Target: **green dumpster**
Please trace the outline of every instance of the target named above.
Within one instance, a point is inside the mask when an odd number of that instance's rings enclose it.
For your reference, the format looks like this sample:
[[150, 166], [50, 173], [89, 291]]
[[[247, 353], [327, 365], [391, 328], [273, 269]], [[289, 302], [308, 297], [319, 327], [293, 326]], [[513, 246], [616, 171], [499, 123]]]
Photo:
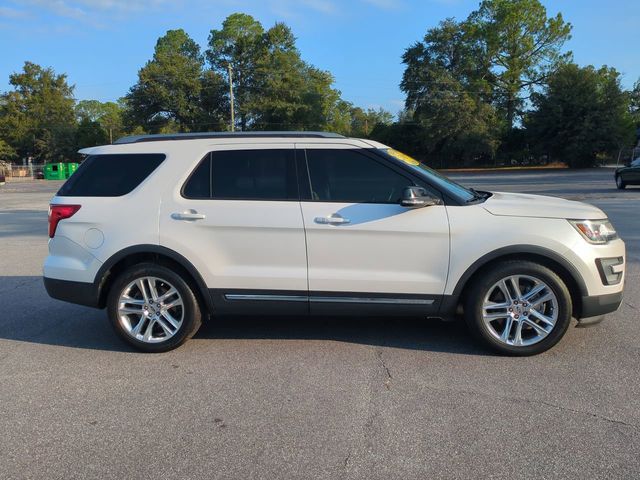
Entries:
[[51, 163], [49, 164], [45, 164], [43, 170], [45, 180], [66, 180], [66, 169], [64, 163]]
[[79, 165], [80, 164], [71, 162], [65, 164], [66, 168], [65, 172], [66, 178], [69, 178], [77, 169]]

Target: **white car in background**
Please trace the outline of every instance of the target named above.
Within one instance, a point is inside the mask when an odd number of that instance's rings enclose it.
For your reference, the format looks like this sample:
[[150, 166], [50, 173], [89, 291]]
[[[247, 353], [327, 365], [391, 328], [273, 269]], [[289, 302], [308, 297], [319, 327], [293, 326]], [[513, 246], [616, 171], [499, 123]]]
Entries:
[[310, 315], [401, 315], [448, 318], [462, 312], [471, 331], [488, 346], [507, 355], [539, 354], [556, 344], [565, 333], [572, 318], [591, 322], [618, 308], [623, 296], [625, 247], [601, 209], [585, 204], [551, 197], [476, 191], [463, 187], [409, 157], [373, 141], [312, 132], [239, 133], [155, 135], [122, 138], [116, 144], [83, 150], [89, 156], [51, 201], [49, 223], [49, 253], [43, 269], [47, 292], [54, 298], [108, 310], [109, 319], [122, 338], [143, 351], [160, 352], [177, 347], [194, 334], [206, 316], [236, 314]]

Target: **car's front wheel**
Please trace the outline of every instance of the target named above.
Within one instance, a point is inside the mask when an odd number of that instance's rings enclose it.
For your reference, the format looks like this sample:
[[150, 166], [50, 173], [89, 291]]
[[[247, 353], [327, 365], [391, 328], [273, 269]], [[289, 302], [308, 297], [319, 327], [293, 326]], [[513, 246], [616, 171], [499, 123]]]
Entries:
[[624, 189], [626, 188], [626, 184], [620, 175], [616, 175], [615, 179], [616, 181], [616, 185], [618, 189]]
[[465, 319], [472, 332], [487, 346], [501, 353], [520, 356], [534, 355], [545, 351], [555, 345], [565, 333], [570, 323], [572, 311], [571, 297], [567, 287], [560, 277], [550, 269], [542, 265], [528, 261], [506, 261], [486, 270], [474, 281], [468, 293], [464, 307]]
[[163, 352], [176, 348], [194, 335], [201, 324], [201, 312], [195, 295], [188, 283], [179, 275], [167, 267], [149, 263], [132, 266], [117, 277], [111, 287], [107, 301], [108, 316], [116, 332], [127, 342], [140, 350], [148, 352]]

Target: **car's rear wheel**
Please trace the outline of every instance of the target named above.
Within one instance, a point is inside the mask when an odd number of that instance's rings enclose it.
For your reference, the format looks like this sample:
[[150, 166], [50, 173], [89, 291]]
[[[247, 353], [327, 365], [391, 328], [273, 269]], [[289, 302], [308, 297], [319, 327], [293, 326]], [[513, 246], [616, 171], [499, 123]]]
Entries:
[[108, 316], [117, 333], [127, 342], [140, 350], [148, 352], [163, 352], [176, 348], [194, 335], [201, 324], [201, 312], [195, 295], [188, 283], [179, 275], [166, 267], [148, 263], [133, 266], [121, 274], [113, 283], [107, 301]]
[[616, 181], [616, 185], [618, 189], [624, 189], [626, 188], [626, 184], [620, 175], [616, 175], [615, 179]]
[[565, 333], [570, 323], [572, 310], [571, 297], [566, 285], [558, 275], [545, 266], [527, 261], [507, 261], [483, 272], [472, 285], [468, 293], [464, 307], [465, 319], [472, 332], [486, 345], [501, 353], [520, 356], [534, 355], [545, 351], [555, 345]]

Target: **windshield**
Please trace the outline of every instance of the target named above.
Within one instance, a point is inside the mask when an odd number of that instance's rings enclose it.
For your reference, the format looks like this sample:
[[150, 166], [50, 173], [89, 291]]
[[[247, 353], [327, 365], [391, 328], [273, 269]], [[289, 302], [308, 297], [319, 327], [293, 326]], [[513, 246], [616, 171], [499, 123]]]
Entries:
[[476, 192], [461, 185], [448, 178], [408, 155], [391, 148], [382, 148], [380, 151], [394, 158], [402, 161], [410, 167], [423, 175], [427, 175], [434, 185], [452, 194], [465, 202], [469, 202], [483, 197]]

